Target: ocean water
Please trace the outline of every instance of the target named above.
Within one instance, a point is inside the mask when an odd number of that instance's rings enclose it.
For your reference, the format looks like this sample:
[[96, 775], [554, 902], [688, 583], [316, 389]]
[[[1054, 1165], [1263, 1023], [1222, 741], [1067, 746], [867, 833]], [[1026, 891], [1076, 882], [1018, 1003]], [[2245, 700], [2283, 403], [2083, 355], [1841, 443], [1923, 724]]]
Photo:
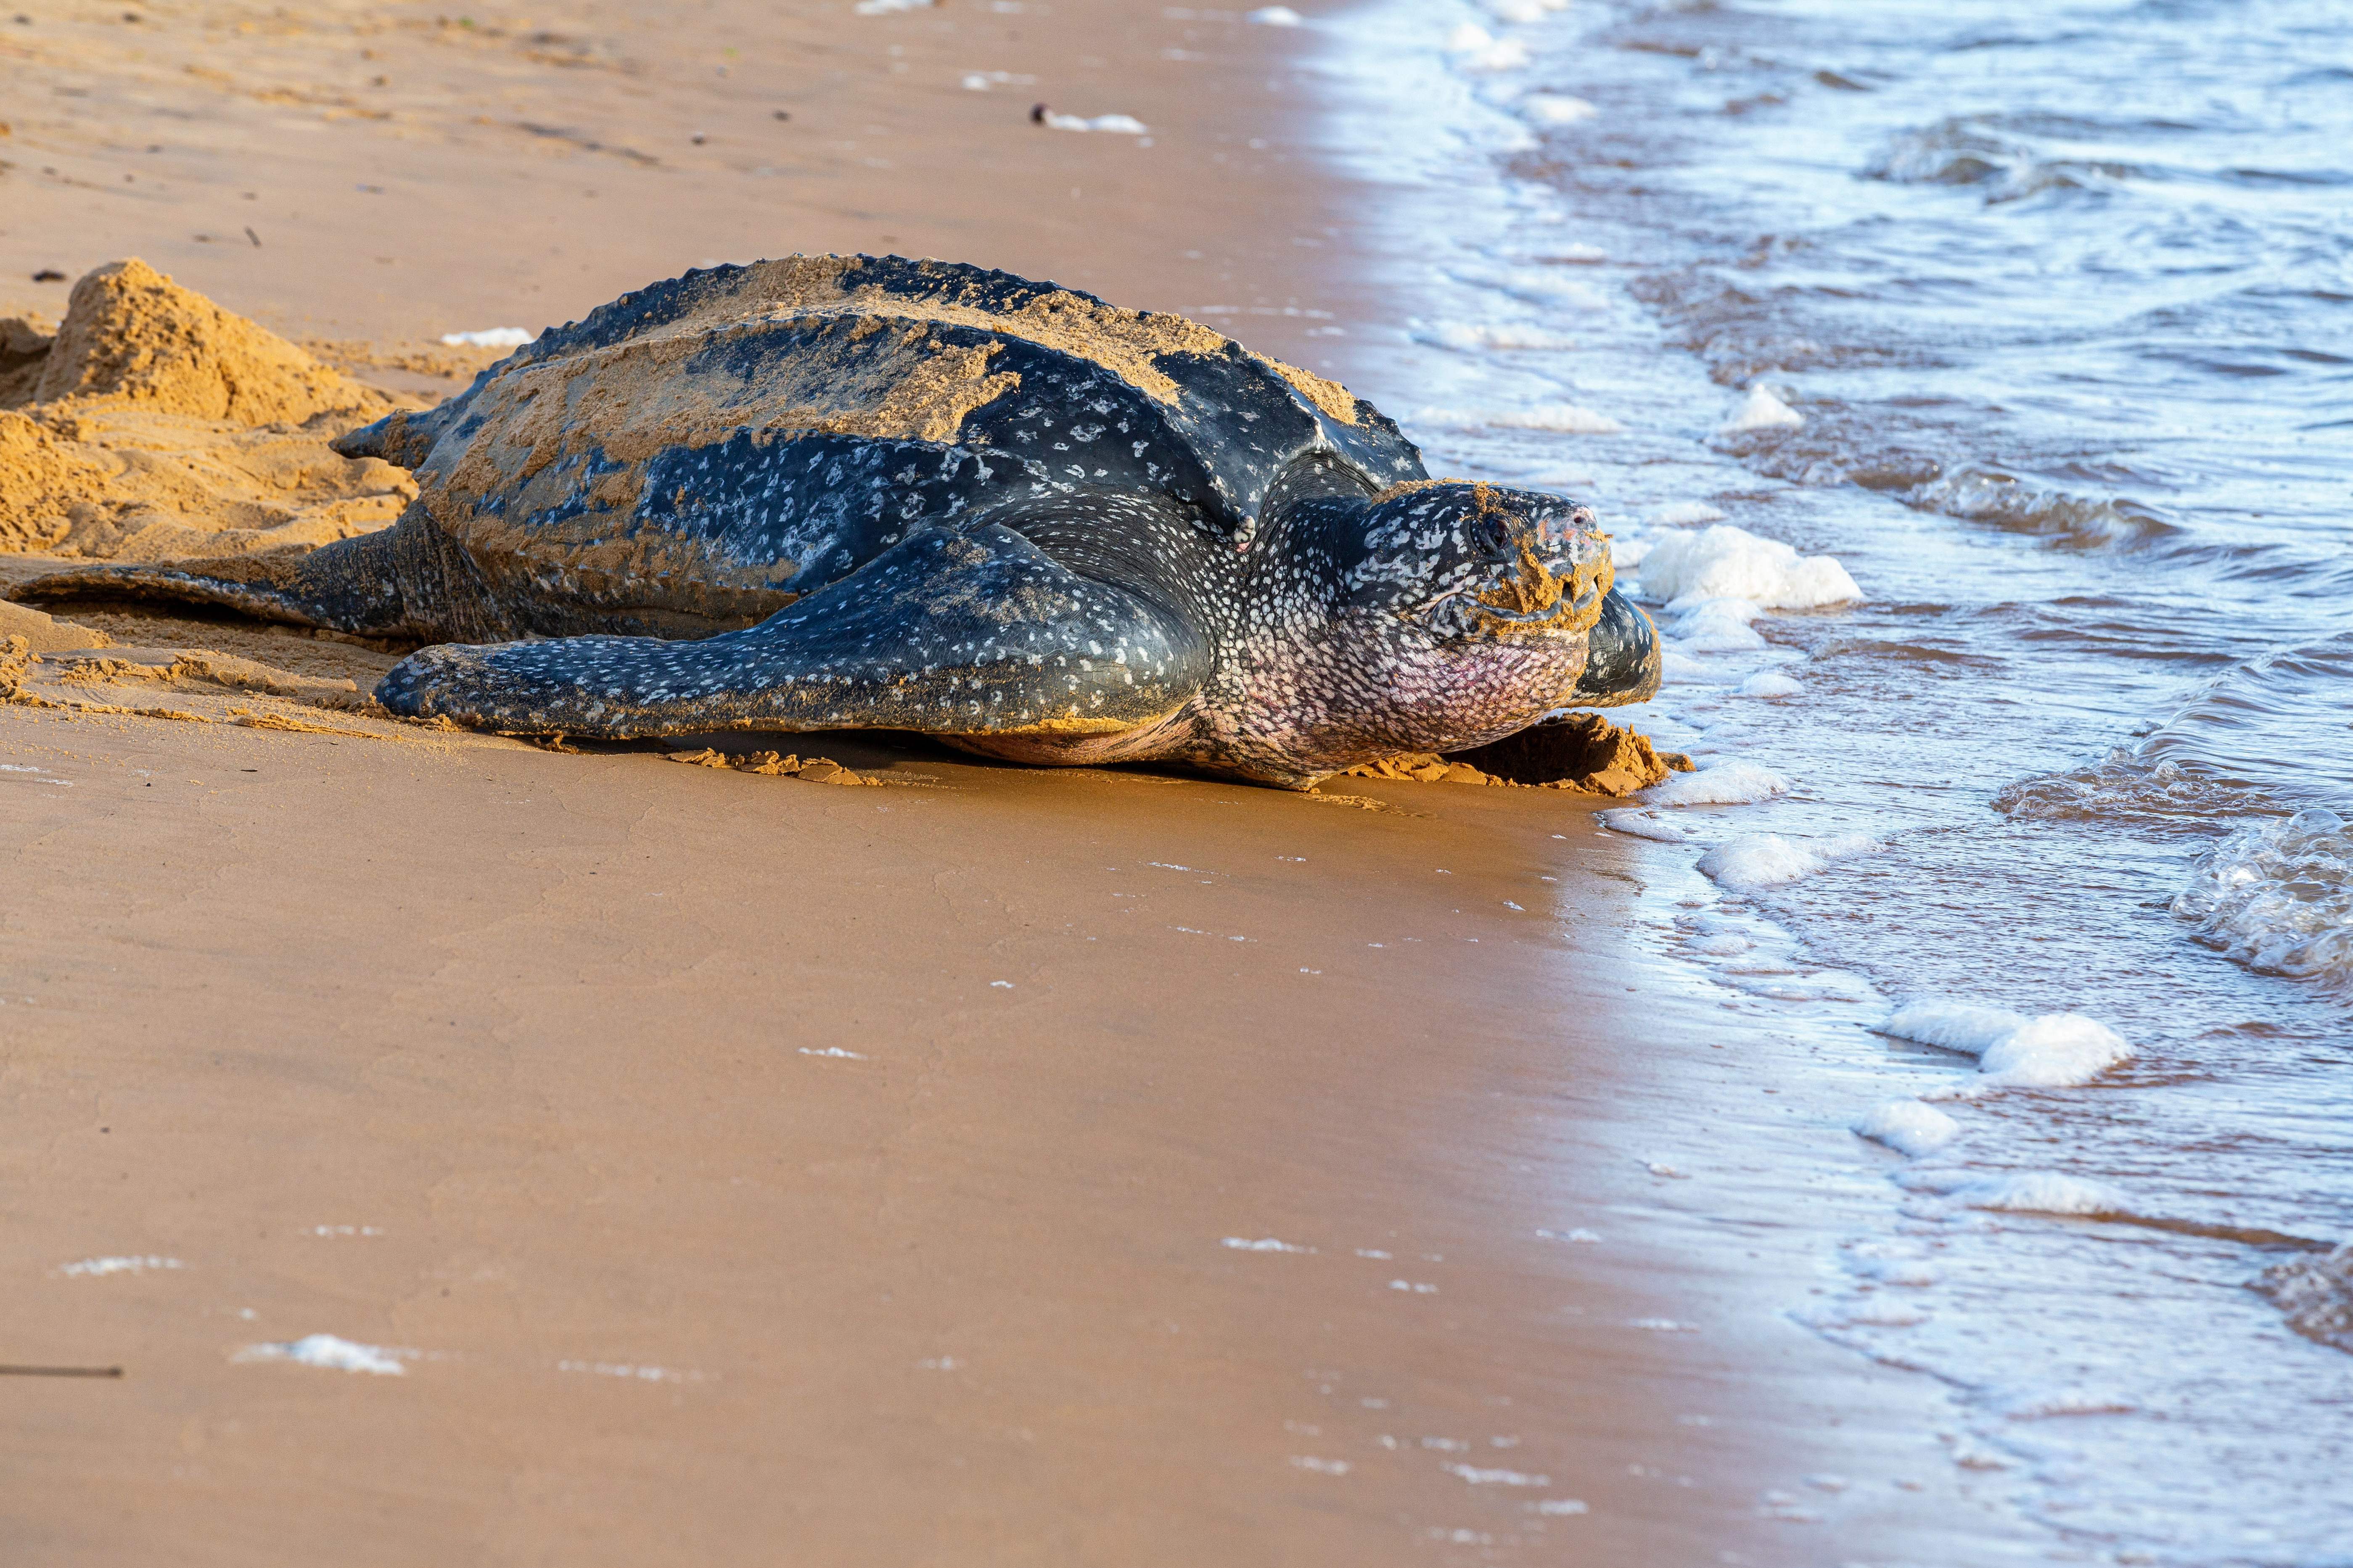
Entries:
[[1340, 369], [1426, 446], [1433, 468], [1556, 489], [1596, 504], [1670, 640], [1668, 689], [1632, 719], [1704, 771], [1605, 816], [1650, 884], [1650, 940], [1759, 1019], [1883, 1040], [1886, 1093], [1853, 1107], [1856, 1128], [1887, 1148], [1887, 1223], [1827, 1260], [1841, 1290], [1790, 1306], [1816, 1331], [1952, 1390], [1952, 1461], [2014, 1482], [2005, 1496], [2079, 1562], [2314, 1565], [2353, 1563], [2353, 1354], [2299, 1334], [2255, 1285], [2265, 1269], [2353, 1238], [2353, 9], [2339, 0], [1762, 0], [1672, 5], [1389, 0], [1323, 18], [1329, 155], [1381, 194], [1361, 258], [1409, 314], [1343, 340]]

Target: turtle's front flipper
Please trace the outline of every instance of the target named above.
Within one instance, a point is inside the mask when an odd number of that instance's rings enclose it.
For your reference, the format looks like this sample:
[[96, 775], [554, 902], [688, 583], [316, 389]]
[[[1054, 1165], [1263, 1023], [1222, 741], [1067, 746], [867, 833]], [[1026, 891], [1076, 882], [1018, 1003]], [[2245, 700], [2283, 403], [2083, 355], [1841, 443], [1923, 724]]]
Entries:
[[92, 566], [47, 574], [21, 584], [11, 596], [28, 601], [99, 597], [219, 605], [265, 620], [392, 638], [490, 640], [516, 634], [465, 553], [414, 506], [393, 526], [292, 556], [281, 553]]
[[1077, 573], [1008, 528], [983, 523], [962, 532], [925, 527], [849, 576], [749, 628], [689, 642], [606, 636], [422, 650], [397, 666], [377, 689], [377, 699], [395, 711], [505, 732], [621, 738], [732, 729], [805, 730], [872, 728], [1074, 742], [1127, 732], [1170, 714], [1201, 686], [1209, 668], [1208, 644], [1185, 618], [1144, 594]]

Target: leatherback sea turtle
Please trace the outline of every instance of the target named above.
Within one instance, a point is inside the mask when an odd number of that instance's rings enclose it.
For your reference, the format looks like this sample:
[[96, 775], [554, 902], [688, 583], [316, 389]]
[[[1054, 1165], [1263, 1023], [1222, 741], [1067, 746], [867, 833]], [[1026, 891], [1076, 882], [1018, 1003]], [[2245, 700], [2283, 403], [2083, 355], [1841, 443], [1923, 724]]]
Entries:
[[392, 669], [375, 693], [387, 709], [505, 732], [618, 738], [734, 730], [899, 729], [936, 734], [974, 752], [1039, 764], [1160, 759], [1293, 788], [1380, 755], [1462, 749], [1514, 733], [1559, 709], [1640, 701], [1656, 689], [1661, 659], [1649, 620], [1613, 589], [1609, 549], [1589, 511], [1552, 495], [1430, 479], [1395, 424], [1335, 384], [1256, 354], [1184, 318], [1116, 309], [1088, 294], [954, 263], [820, 255], [694, 271], [623, 297], [524, 346], [433, 411], [396, 413], [336, 443], [415, 469], [422, 496], [393, 527], [300, 556], [82, 569], [40, 580], [38, 595], [112, 593], [212, 602], [283, 622], [434, 643]]

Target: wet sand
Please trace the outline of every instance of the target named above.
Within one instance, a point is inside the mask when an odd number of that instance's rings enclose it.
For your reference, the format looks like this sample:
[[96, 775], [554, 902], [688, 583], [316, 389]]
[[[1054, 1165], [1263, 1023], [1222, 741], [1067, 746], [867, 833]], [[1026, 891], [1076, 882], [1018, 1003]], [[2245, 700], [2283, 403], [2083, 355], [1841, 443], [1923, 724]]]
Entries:
[[[2004, 1561], [2042, 1553], [1993, 1519], [2001, 1487], [1940, 1457], [1933, 1388], [1828, 1346], [1788, 1321], [1846, 1216], [1883, 1202], [1871, 1152], [1837, 1142], [1814, 1051], [1689, 988], [1627, 931], [1641, 853], [1559, 794], [1351, 780], [1342, 801], [1150, 773], [1021, 771], [858, 737], [791, 739], [885, 781], [857, 789], [464, 736], [385, 740], [0, 706], [5, 833], [0, 985], [0, 1268], [13, 1283], [0, 1363], [123, 1367], [121, 1380], [2, 1379], [0, 1529], [26, 1563], [1292, 1563]], [[1329, 265], [1353, 193], [1314, 174], [1295, 113], [1304, 36], [1112, 7], [859, 17], [713, 6], [690, 29], [651, 6], [456, 31], [403, 9], [366, 36], [220, 6], [7, 32], [0, 80], [78, 90], [12, 114], [0, 261], [10, 279], [135, 254], [292, 337], [364, 342], [380, 385], [432, 391], [432, 376], [389, 363], [436, 331], [560, 319], [703, 257], [886, 247], [1004, 264], [1152, 307], [1271, 312], [1203, 319], [1314, 369], [1317, 323], [1386, 309]], [[384, 1349], [397, 1375], [234, 1359], [316, 1332]], [[380, 658], [222, 624], [212, 644], [285, 668]], [[1030, 100], [1151, 123], [1155, 145], [1029, 126]], [[168, 118], [177, 185], [151, 199], [119, 178]], [[205, 646], [206, 621], [112, 621], [118, 643]], [[260, 247], [172, 237], [282, 204]], [[956, 73], [1001, 68], [1040, 80], [967, 93]], [[154, 1257], [179, 1266], [70, 1274], [80, 1259]]]

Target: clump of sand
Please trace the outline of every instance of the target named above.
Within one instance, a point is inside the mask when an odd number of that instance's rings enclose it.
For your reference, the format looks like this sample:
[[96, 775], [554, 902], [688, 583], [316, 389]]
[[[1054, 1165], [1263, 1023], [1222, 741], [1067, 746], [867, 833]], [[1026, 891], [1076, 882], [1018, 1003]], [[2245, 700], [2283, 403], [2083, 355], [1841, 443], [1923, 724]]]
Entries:
[[781, 755], [772, 751], [730, 753], [708, 748], [668, 752], [668, 760], [692, 765], [744, 772], [767, 776], [790, 776], [807, 782], [853, 786], [878, 784], [882, 781], [860, 774], [828, 758]]
[[1406, 753], [1350, 768], [1348, 775], [1423, 782], [1550, 788], [1623, 797], [1662, 781], [1672, 771], [1693, 772], [1694, 763], [1682, 753], [1659, 752], [1649, 739], [1629, 727], [1615, 726], [1596, 712], [1566, 714], [1488, 745], [1442, 756], [1433, 753]]
[[142, 561], [307, 549], [390, 523], [417, 493], [407, 474], [378, 459], [341, 458], [328, 443], [397, 406], [386, 395], [352, 381], [301, 349], [132, 258], [100, 267], [75, 284], [65, 318], [53, 333], [31, 318], [0, 319], [0, 552]]

